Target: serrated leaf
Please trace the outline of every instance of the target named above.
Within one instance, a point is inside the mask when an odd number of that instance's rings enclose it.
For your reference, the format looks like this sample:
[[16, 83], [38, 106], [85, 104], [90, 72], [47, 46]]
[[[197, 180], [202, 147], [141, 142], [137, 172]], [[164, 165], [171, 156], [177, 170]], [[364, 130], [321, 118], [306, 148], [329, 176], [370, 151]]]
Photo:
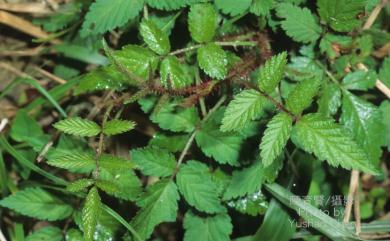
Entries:
[[75, 118], [68, 118], [64, 120], [59, 121], [53, 125], [55, 128], [67, 134], [71, 134], [73, 135], [86, 137], [90, 137], [98, 135], [101, 131], [101, 129], [99, 125], [92, 121], [84, 119], [77, 117], [73, 117]]
[[206, 165], [197, 161], [189, 161], [185, 164], [181, 165], [180, 169], [176, 177], [177, 184], [181, 194], [182, 194], [187, 202], [192, 206], [201, 211], [208, 213], [217, 213], [222, 212], [226, 209], [221, 205], [217, 190], [217, 185], [213, 182], [211, 173]]
[[57, 227], [49, 226], [45, 227], [44, 227], [36, 231], [26, 237], [25, 241], [59, 241], [63, 240], [62, 230]]
[[183, 224], [185, 231], [184, 237], [184, 241], [196, 241], [200, 240], [205, 241], [230, 241], [230, 234], [232, 233], [233, 227], [231, 223], [231, 220], [228, 214], [223, 213], [212, 216], [201, 217], [195, 214], [191, 211], [187, 211], [184, 218]]
[[113, 182], [105, 180], [97, 180], [95, 183], [96, 187], [110, 195], [114, 195], [114, 196], [121, 191], [119, 187]]
[[381, 154], [381, 146], [383, 143], [384, 136], [381, 112], [377, 107], [370, 103], [358, 97], [347, 91], [343, 91], [343, 104], [342, 109], [341, 122], [349, 129], [352, 134], [352, 136], [356, 141], [365, 151], [368, 154], [369, 162], [375, 166], [379, 163]]
[[214, 8], [211, 4], [205, 3], [207, 4], [196, 4], [191, 6], [190, 11], [188, 15], [188, 20], [189, 30], [191, 34], [192, 39], [199, 43], [210, 42], [214, 38], [216, 30], [217, 24], [217, 14]]
[[235, 171], [233, 173], [232, 179], [225, 192], [223, 196], [223, 200], [229, 200], [233, 198], [241, 197], [246, 195], [252, 193], [259, 191], [264, 180], [263, 179], [262, 171], [263, 169], [261, 162], [257, 161], [251, 165], [241, 170]]
[[177, 152], [181, 152], [184, 149], [187, 142], [189, 138], [189, 134], [177, 135], [168, 135], [161, 133], [157, 133], [157, 134], [153, 136], [153, 138], [149, 141], [148, 145], [151, 146], [157, 146], [157, 147], [165, 149], [173, 153]]
[[325, 84], [322, 89], [320, 96], [320, 97], [317, 102], [319, 109], [318, 107], [318, 112], [328, 117], [333, 116], [341, 105], [341, 91], [339, 87], [336, 84], [332, 83], [325, 82]]
[[98, 159], [99, 163], [99, 167], [100, 166], [110, 172], [114, 172], [118, 170], [127, 171], [129, 171], [135, 167], [135, 164], [124, 158], [118, 156], [107, 154], [102, 154]]
[[89, 153], [85, 152], [75, 151], [64, 151], [59, 150], [51, 152], [47, 163], [52, 166], [66, 169], [73, 172], [83, 173], [87, 173], [92, 171], [96, 166], [96, 162], [93, 155]]
[[80, 179], [78, 180], [73, 182], [67, 185], [66, 189], [71, 192], [78, 192], [83, 190], [94, 184], [94, 180], [90, 179]]
[[264, 16], [268, 15], [269, 12], [273, 6], [273, 0], [253, 0], [250, 8], [250, 12], [258, 16]]
[[359, 71], [352, 72], [343, 78], [342, 82], [344, 87], [351, 90], [359, 90], [366, 91], [371, 88], [375, 87], [375, 85], [377, 77], [376, 72], [372, 70], [367, 71], [361, 70], [357, 70]]
[[293, 5], [289, 3], [280, 3], [277, 8], [277, 15], [280, 17], [285, 19], [281, 24], [282, 28], [287, 32], [285, 33], [294, 40], [298, 42], [307, 43], [316, 41], [319, 37], [321, 33], [321, 29], [317, 22], [315, 18], [312, 14], [309, 9], [305, 8], [301, 8]]
[[83, 23], [82, 28], [80, 33], [83, 38], [89, 35], [93, 35], [102, 34], [115, 28], [123, 26], [127, 22], [132, 19], [136, 17], [143, 7], [144, 5], [144, 0], [118, 0], [114, 3], [109, 0], [96, 0], [96, 2], [92, 3], [87, 14]]
[[77, 229], [71, 228], [72, 229], [68, 229], [65, 235], [65, 240], [68, 241], [84, 241], [82, 232], [81, 231]]
[[291, 111], [292, 113], [296, 115], [300, 115], [302, 111], [309, 107], [312, 103], [314, 98], [317, 94], [319, 90], [321, 84], [321, 80], [316, 78], [314, 79], [309, 79], [301, 81], [294, 89], [290, 92], [286, 101], [286, 105], [287, 109]]
[[268, 101], [266, 97], [262, 96], [258, 91], [254, 90], [245, 90], [234, 96], [234, 99], [231, 101], [226, 109], [220, 130], [224, 132], [235, 130], [240, 130], [244, 128], [249, 122], [258, 118], [262, 116], [265, 107]]
[[58, 10], [56, 10], [55, 14], [41, 19], [35, 19], [34, 18], [33, 23], [37, 23], [43, 26], [44, 30], [50, 32], [55, 32], [63, 29], [67, 26], [73, 22], [78, 19], [78, 17], [81, 12], [82, 8], [81, 3], [77, 2], [68, 2], [70, 3], [63, 4], [59, 6]]
[[140, 27], [140, 33], [143, 39], [150, 49], [160, 55], [164, 55], [170, 52], [170, 48], [171, 48], [169, 39], [167, 34], [160, 29], [150, 20], [145, 19], [141, 22]]
[[119, 191], [111, 194], [120, 199], [133, 201], [136, 200], [141, 192], [141, 183], [137, 176], [133, 170], [116, 168], [115, 170], [109, 170], [109, 171], [102, 167], [100, 171], [99, 179], [102, 180], [108, 181], [114, 184]]
[[240, 155], [241, 147], [244, 138], [240, 133], [234, 132], [223, 132], [219, 130], [219, 123], [215, 123], [214, 121], [209, 120], [202, 124], [199, 132], [197, 133], [195, 138], [197, 144], [201, 149], [206, 156], [214, 158], [218, 162], [222, 164], [228, 164], [234, 166], [238, 166], [239, 164], [238, 160]]
[[135, 128], [136, 123], [132, 121], [115, 119], [113, 120], [107, 121], [103, 127], [102, 131], [104, 134], [109, 136], [112, 135], [122, 134], [123, 133], [131, 130]]
[[64, 219], [68, 217], [72, 214], [73, 208], [69, 205], [61, 201], [61, 200], [40, 188], [27, 188], [17, 192], [5, 198], [0, 201], [0, 206], [2, 206], [13, 210], [23, 215], [35, 218], [42, 220], [46, 220], [51, 221], [60, 220]]
[[361, 20], [356, 16], [360, 13], [364, 13], [366, 1], [364, 0], [318, 0], [317, 3], [318, 8], [318, 12], [322, 20], [329, 24], [331, 28], [337, 31], [342, 32], [348, 32], [359, 26], [361, 24]]
[[251, 5], [252, 1], [250, 0], [242, 0], [238, 1], [234, 0], [215, 0], [215, 4], [219, 10], [221, 10], [224, 14], [228, 14], [232, 16], [235, 16], [243, 13], [248, 10]]
[[129, 72], [145, 80], [149, 79], [150, 72], [154, 72], [156, 70], [158, 63], [158, 57], [150, 50], [146, 48], [140, 46], [134, 45], [126, 45], [120, 50], [112, 52], [112, 56], [115, 60]]
[[133, 150], [131, 152], [132, 161], [139, 166], [143, 174], [150, 176], [163, 177], [167, 177], [172, 175], [175, 169], [176, 165], [176, 161], [174, 155], [165, 150], [153, 146], [151, 147], [141, 148]]
[[293, 80], [298, 81], [300, 81], [312, 78], [322, 78], [324, 74], [324, 72], [312, 58], [301, 56], [294, 56], [296, 57], [291, 57], [291, 61], [288, 65], [286, 69], [286, 75]]
[[257, 76], [257, 80], [259, 85], [259, 88], [263, 91], [268, 93], [272, 93], [275, 89], [283, 77], [286, 64], [287, 64], [287, 52], [283, 52], [279, 54], [274, 56], [270, 59], [266, 61], [266, 62], [260, 69]]
[[176, 216], [178, 208], [179, 192], [178, 194], [177, 188], [174, 182], [170, 180], [160, 180], [160, 181], [148, 187], [146, 193], [140, 197], [136, 204], [142, 208], [133, 219], [131, 224], [141, 237], [143, 241], [144, 240], [148, 239], [152, 233], [155, 226], [163, 222], [173, 222], [176, 220]]
[[228, 72], [228, 61], [226, 52], [219, 46], [213, 43], [210, 43], [198, 49], [197, 53], [197, 57], [200, 68], [208, 75], [219, 80], [224, 79]]
[[268, 124], [263, 136], [260, 146], [260, 150], [261, 150], [260, 154], [262, 162], [265, 167], [270, 165], [282, 152], [289, 138], [291, 133], [293, 120], [288, 114], [284, 113], [280, 113], [272, 118]]
[[79, 83], [75, 89], [74, 94], [78, 95], [90, 92], [94, 92], [96, 91], [109, 89], [116, 90], [120, 90], [129, 84], [122, 73], [118, 71], [116, 67], [112, 65], [108, 65], [110, 66], [105, 66], [101, 68], [96, 69], [82, 76]]
[[82, 222], [84, 234], [84, 237], [85, 241], [93, 241], [96, 228], [98, 223], [98, 219], [101, 211], [101, 202], [100, 197], [98, 191], [96, 187], [92, 187], [94, 188], [91, 188], [85, 200], [85, 202], [84, 206], [82, 210]]
[[154, 112], [150, 117], [153, 122], [158, 124], [162, 129], [168, 130], [176, 132], [192, 132], [195, 128], [196, 125], [199, 120], [198, 110], [194, 107], [186, 108], [179, 107], [179, 101], [171, 101], [171, 102], [164, 104], [158, 112]]
[[355, 169], [372, 174], [376, 174], [377, 172], [368, 159], [367, 155], [361, 148], [350, 136], [347, 130], [342, 128], [341, 126], [337, 124], [331, 119], [318, 114], [308, 114], [301, 118], [299, 122], [294, 126], [291, 138], [295, 144], [304, 150], [315, 155], [318, 159], [322, 161], [326, 160], [332, 166], [340, 166], [347, 169]]
[[170, 88], [177, 89], [185, 87], [191, 85], [193, 81], [184, 68], [182, 63], [180, 63], [176, 56], [167, 56], [162, 62], [160, 67], [160, 71], [161, 81], [164, 87], [166, 88]]
[[186, 2], [183, 0], [146, 0], [147, 4], [152, 7], [161, 10], [165, 10], [167, 11], [180, 9], [186, 5]]
[[229, 207], [233, 208], [239, 212], [243, 214], [254, 216], [263, 215], [266, 211], [268, 208], [268, 202], [267, 202], [265, 197], [260, 191], [253, 193], [237, 199], [228, 201], [227, 204]]

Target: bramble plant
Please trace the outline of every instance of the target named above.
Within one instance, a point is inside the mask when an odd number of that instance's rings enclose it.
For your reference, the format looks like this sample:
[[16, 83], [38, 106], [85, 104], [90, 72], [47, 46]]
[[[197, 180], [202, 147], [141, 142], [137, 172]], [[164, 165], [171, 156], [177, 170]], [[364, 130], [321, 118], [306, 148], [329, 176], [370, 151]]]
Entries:
[[[13, 114], [1, 114], [0, 143], [1, 234], [14, 241], [61, 240], [73, 241], [132, 240], [238, 241], [255, 240], [371, 240], [389, 236], [390, 225], [384, 209], [389, 207], [388, 177], [390, 141], [390, 69], [389, 42], [390, 5], [388, 0], [213, 0], [88, 0], [63, 1], [49, 16], [33, 17], [33, 23], [49, 34], [34, 40], [43, 44], [40, 51], [56, 55], [30, 58], [38, 66], [51, 66], [52, 73], [35, 76], [36, 72], [26, 74], [2, 62], [0, 67], [18, 75], [0, 94], [1, 100], [13, 100], [17, 111]], [[59, 83], [41, 82], [36, 78], [53, 80]], [[37, 93], [32, 97], [27, 94], [32, 88]]]

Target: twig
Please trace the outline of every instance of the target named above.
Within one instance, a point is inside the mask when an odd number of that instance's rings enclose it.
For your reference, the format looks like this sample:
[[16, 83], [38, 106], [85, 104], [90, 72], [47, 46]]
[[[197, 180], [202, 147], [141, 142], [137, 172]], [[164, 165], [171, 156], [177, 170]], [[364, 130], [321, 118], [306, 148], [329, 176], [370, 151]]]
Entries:
[[36, 80], [35, 78], [30, 75], [19, 70], [15, 68], [7, 63], [3, 62], [0, 62], [0, 68], [2, 68], [20, 77], [35, 79]]
[[[390, 99], [390, 90], [381, 80], [377, 79], [375, 85], [378, 89]], [[368, 71], [368, 69], [364, 64], [360, 63], [357, 64], [358, 69], [366, 71]]]
[[43, 69], [36, 67], [33, 68], [43, 75], [51, 79], [60, 84], [65, 84], [67, 81], [47, 71]]
[[28, 3], [24, 2], [26, 3], [0, 3], [0, 9], [8, 11], [24, 13], [37, 14], [50, 14], [54, 12], [52, 11], [46, 7], [46, 4], [40, 2]]
[[[27, 21], [13, 14], [0, 10], [0, 23], [2, 23], [32, 36], [37, 38], [41, 38], [45, 39], [50, 37], [51, 36], [40, 28]], [[49, 41], [53, 44], [57, 44], [61, 43], [61, 41], [57, 39], [52, 39]]]
[[8, 119], [6, 118], [5, 118], [1, 120], [0, 125], [0, 134], [2, 132], [5, 127], [8, 123]]
[[347, 204], [345, 208], [344, 218], [343, 221], [344, 223], [348, 223], [349, 222], [352, 209], [354, 195], [358, 186], [359, 180], [359, 172], [355, 170], [352, 170], [350, 179], [349, 190], [347, 198]]
[[380, 3], [377, 4], [366, 21], [362, 28], [362, 30], [365, 30], [370, 28], [373, 24], [377, 18], [380, 12], [389, 2], [388, 0], [381, 0]]
[[[256, 46], [257, 42], [253, 41], [231, 41], [227, 42], [213, 42], [217, 45], [222, 46], [230, 46], [234, 47], [243, 46], [248, 46], [252, 47]], [[195, 50], [204, 46], [203, 44], [198, 44], [185, 48], [176, 50], [168, 54], [171, 55], [178, 55], [187, 52]]]
[[40, 163], [43, 159], [52, 146], [53, 145], [53, 141], [51, 141], [47, 143], [41, 152], [38, 156], [36, 160], [37, 160], [38, 163]]
[[192, 144], [195, 138], [197, 131], [194, 131], [187, 142], [185, 147], [181, 153], [176, 166], [177, 168], [178, 169], [182, 163], [184, 159], [184, 158], [188, 152], [188, 151]]
[[354, 213], [355, 219], [356, 235], [359, 235], [361, 232], [361, 223], [360, 206], [360, 200], [359, 193], [359, 189], [358, 186], [355, 192], [354, 199]]
[[0, 241], [7, 241], [1, 229], [0, 230]]

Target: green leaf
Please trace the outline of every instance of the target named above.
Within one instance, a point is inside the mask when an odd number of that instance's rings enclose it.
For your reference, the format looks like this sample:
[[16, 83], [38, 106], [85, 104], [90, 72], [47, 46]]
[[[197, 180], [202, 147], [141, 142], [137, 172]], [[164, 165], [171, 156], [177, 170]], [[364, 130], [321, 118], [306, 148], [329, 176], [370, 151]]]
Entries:
[[234, 96], [234, 99], [231, 101], [226, 109], [220, 130], [224, 132], [235, 130], [240, 130], [244, 128], [249, 122], [258, 118], [262, 116], [265, 107], [268, 101], [266, 97], [262, 96], [258, 91], [254, 90], [245, 90]]
[[[328, 33], [321, 39], [319, 47], [321, 51], [321, 52], [326, 53], [329, 58], [331, 59], [335, 59], [335, 58], [340, 56], [340, 50], [346, 48], [351, 48], [352, 42], [352, 38], [349, 36], [339, 35], [335, 35]], [[334, 48], [337, 47], [339, 48]]]
[[309, 9], [305, 8], [301, 8], [293, 5], [289, 3], [280, 3], [277, 8], [277, 15], [280, 17], [285, 19], [281, 24], [283, 30], [285, 30], [287, 35], [291, 37], [295, 41], [305, 43], [314, 42], [319, 38], [321, 33], [321, 29], [317, 22], [315, 18], [312, 14]]
[[25, 241], [59, 241], [63, 240], [62, 230], [57, 227], [49, 226], [45, 227], [44, 227], [34, 232], [26, 237]]
[[112, 195], [120, 199], [133, 201], [136, 200], [141, 192], [141, 183], [134, 171], [130, 169], [117, 168], [114, 170], [107, 170], [106, 168], [102, 168], [100, 172], [99, 179], [107, 181], [114, 184], [119, 191], [114, 193], [109, 193]]
[[150, 72], [154, 72], [156, 70], [158, 63], [158, 58], [153, 52], [146, 48], [140, 46], [134, 45], [126, 45], [120, 50], [112, 52], [112, 56], [118, 64], [122, 66], [129, 72], [141, 78], [146, 80], [149, 78]]
[[140, 25], [140, 33], [143, 39], [150, 49], [160, 55], [165, 55], [169, 53], [171, 48], [169, 40], [168, 35], [156, 26], [152, 21], [144, 19]]
[[2, 206], [13, 210], [23, 215], [35, 218], [42, 220], [46, 220], [51, 221], [60, 220], [64, 219], [68, 217], [72, 214], [73, 208], [69, 205], [61, 201], [61, 200], [40, 188], [27, 188], [17, 192], [5, 198], [0, 201], [0, 206]]
[[331, 28], [336, 31], [343, 32], [348, 32], [356, 28], [361, 24], [361, 20], [356, 16], [360, 13], [365, 12], [365, 7], [366, 1], [364, 0], [318, 0], [317, 3], [318, 8], [318, 12], [322, 20], [329, 24]]
[[272, 93], [275, 89], [283, 77], [286, 64], [287, 64], [287, 52], [283, 52], [279, 54], [274, 56], [270, 59], [266, 61], [266, 62], [260, 69], [257, 76], [258, 83], [261, 90], [268, 93]]
[[182, 63], [180, 63], [176, 56], [167, 56], [162, 62], [160, 67], [160, 71], [161, 81], [164, 87], [169, 89], [170, 88], [177, 89], [185, 87], [191, 85], [193, 81], [187, 72]]
[[125, 24], [130, 20], [136, 17], [143, 7], [144, 5], [144, 0], [118, 0], [114, 2], [107, 0], [96, 0], [96, 2], [92, 3], [87, 14], [83, 23], [82, 28], [80, 33], [83, 38], [89, 35], [93, 35], [102, 34], [115, 28], [123, 26]]
[[231, 223], [231, 220], [228, 214], [223, 213], [212, 216], [201, 217], [195, 214], [191, 211], [187, 211], [184, 218], [183, 224], [185, 231], [184, 237], [184, 241], [196, 241], [200, 240], [205, 241], [230, 241], [230, 234], [232, 233], [233, 227]]
[[96, 162], [93, 155], [89, 153], [85, 152], [75, 151], [65, 151], [57, 150], [52, 152], [48, 159], [48, 164], [53, 166], [66, 169], [73, 172], [82, 173], [86, 173], [90, 172], [96, 168]]
[[388, 56], [383, 62], [379, 72], [379, 78], [386, 86], [390, 88], [390, 56]]
[[188, 15], [188, 19], [189, 29], [192, 38], [198, 43], [209, 42], [214, 38], [217, 26], [217, 14], [214, 8], [211, 4], [205, 3], [207, 4], [196, 4], [191, 6], [190, 11]]
[[322, 90], [320, 96], [320, 97], [317, 102], [319, 109], [318, 107], [318, 112], [328, 117], [333, 116], [341, 105], [341, 91], [339, 87], [336, 84], [332, 83], [328, 83], [328, 81], [326, 81], [324, 87], [323, 85]]
[[134, 129], [136, 124], [132, 121], [115, 119], [106, 122], [102, 130], [102, 131], [104, 134], [109, 136], [112, 135], [122, 134], [123, 133], [131, 130]]
[[170, 180], [160, 180], [160, 181], [148, 187], [146, 193], [140, 197], [136, 204], [142, 208], [133, 219], [131, 224], [139, 234], [144, 241], [149, 238], [153, 231], [155, 226], [163, 222], [173, 222], [176, 220], [176, 216], [178, 208], [179, 192], [178, 194], [177, 188], [174, 182]]
[[95, 183], [96, 187], [110, 195], [112, 195], [114, 196], [121, 191], [119, 187], [113, 182], [105, 180], [97, 180]]
[[173, 153], [177, 152], [181, 152], [184, 149], [188, 139], [189, 139], [189, 135], [188, 134], [178, 135], [168, 135], [161, 133], [157, 133], [157, 134], [153, 136], [153, 138], [149, 141], [148, 145], [151, 146], [156, 146], [167, 150]]
[[314, 79], [307, 79], [302, 81], [290, 92], [286, 101], [286, 105], [287, 109], [291, 111], [294, 115], [299, 115], [303, 112], [302, 111], [309, 107], [312, 103], [314, 98], [317, 94], [319, 90], [321, 84], [321, 80], [316, 78]]
[[344, 87], [348, 89], [355, 90], [359, 90], [366, 91], [371, 88], [375, 87], [375, 83], [377, 78], [376, 72], [372, 70], [367, 71], [361, 70], [360, 70], [353, 72], [349, 73], [346, 77], [343, 78], [342, 82]]
[[377, 166], [382, 153], [381, 146], [383, 144], [384, 136], [381, 112], [376, 106], [358, 97], [347, 91], [344, 91], [343, 96], [343, 104], [342, 109], [341, 122], [349, 129], [352, 134], [352, 136], [356, 141], [365, 151], [368, 155], [369, 161], [375, 166]]
[[270, 122], [267, 124], [267, 128], [264, 133], [260, 146], [261, 153], [260, 154], [262, 162], [265, 167], [270, 165], [282, 152], [290, 136], [292, 128], [292, 124], [293, 120], [288, 114], [284, 113], [280, 113], [272, 118]]
[[90, 137], [98, 135], [101, 131], [101, 129], [99, 125], [92, 121], [84, 119], [82, 119], [78, 117], [73, 117], [75, 118], [68, 118], [64, 120], [62, 120], [54, 124], [53, 126], [57, 129], [67, 134], [71, 134], [73, 135], [86, 137]]
[[78, 180], [73, 182], [67, 185], [66, 189], [71, 192], [77, 192], [85, 190], [85, 189], [94, 184], [94, 180], [90, 179], [80, 179]]
[[295, 225], [292, 225], [293, 221], [289, 215], [275, 199], [272, 199], [270, 203], [269, 207], [264, 217], [264, 220], [261, 226], [256, 233], [251, 241], [261, 240], [274, 241], [288, 241], [292, 238], [295, 231]]
[[23, 110], [19, 110], [16, 115], [13, 121], [10, 134], [13, 140], [20, 142], [25, 142], [35, 150], [35, 151], [40, 152], [44, 146], [48, 143], [50, 139], [49, 136], [45, 135], [42, 129], [38, 123], [32, 118], [28, 116], [27, 112]]
[[101, 68], [96, 69], [82, 76], [80, 82], [76, 88], [73, 94], [78, 95], [83, 94], [89, 92], [93, 92], [101, 90], [111, 89], [116, 90], [120, 90], [124, 88], [128, 84], [121, 72], [119, 72], [115, 66], [111, 65], [109, 66], [105, 66]]
[[107, 154], [102, 154], [99, 158], [99, 164], [101, 167], [106, 169], [107, 171], [114, 172], [118, 170], [129, 171], [135, 167], [135, 164], [131, 162], [124, 158], [118, 156]]
[[67, 231], [65, 236], [65, 240], [68, 241], [84, 241], [82, 232], [81, 231], [77, 229], [72, 228], [68, 230]]
[[176, 161], [174, 155], [165, 150], [153, 146], [151, 147], [141, 148], [133, 150], [131, 152], [132, 161], [138, 165], [144, 175], [160, 177], [167, 177], [172, 175], [175, 169], [176, 165]]
[[274, 0], [253, 0], [250, 8], [250, 12], [258, 16], [264, 16], [268, 15], [269, 11], [272, 9]]
[[291, 63], [289, 63], [286, 69], [286, 75], [293, 80], [298, 81], [300, 81], [313, 78], [322, 78], [324, 74], [323, 68], [322, 70], [315, 61], [314, 59], [308, 57], [300, 56], [293, 56], [295, 57], [291, 57]]
[[219, 46], [213, 43], [210, 43], [198, 49], [197, 56], [198, 62], [200, 67], [205, 73], [213, 78], [220, 79], [218, 80], [224, 79], [228, 72], [228, 61], [226, 52]]
[[390, 122], [387, 120], [390, 120], [390, 102], [388, 101], [383, 101], [380, 106], [380, 109], [382, 113], [382, 123], [384, 127], [384, 131], [383, 131], [385, 134], [384, 143], [387, 147], [389, 151], [390, 149]]
[[73, 22], [78, 19], [79, 14], [81, 14], [82, 7], [80, 2], [69, 2], [69, 3], [63, 4], [59, 6], [54, 15], [40, 19], [34, 19], [33, 22], [42, 25], [45, 31], [51, 32], [55, 32], [63, 29], [67, 26]]
[[218, 196], [217, 187], [216, 183], [213, 182], [211, 173], [206, 165], [197, 161], [189, 161], [185, 164], [181, 165], [180, 169], [176, 177], [177, 184], [180, 191], [188, 203], [200, 211], [208, 213], [217, 213], [225, 211], [225, 208], [221, 204], [220, 200]]
[[233, 208], [239, 212], [246, 215], [250, 215], [254, 217], [258, 216], [260, 213], [260, 215], [264, 215], [264, 214], [268, 208], [268, 201], [267, 203], [266, 198], [260, 191], [253, 193], [237, 199], [227, 201], [227, 205], [232, 208]]
[[211, 119], [202, 124], [199, 132], [196, 135], [196, 142], [206, 156], [214, 158], [218, 162], [222, 164], [228, 164], [234, 166], [238, 166], [240, 162], [238, 162], [240, 154], [241, 146], [243, 142], [243, 136], [239, 133], [225, 132], [219, 131], [219, 123], [214, 123], [216, 122]]
[[158, 112], [154, 112], [150, 117], [153, 122], [158, 124], [162, 129], [168, 130], [176, 132], [192, 132], [195, 128], [196, 125], [199, 120], [198, 110], [194, 107], [186, 108], [179, 107], [180, 101], [171, 101], [168, 103], [164, 104]]
[[308, 114], [301, 118], [299, 122], [294, 126], [291, 138], [295, 144], [304, 150], [315, 155], [318, 159], [322, 161], [326, 160], [331, 165], [336, 167], [340, 165], [342, 167], [348, 169], [355, 169], [372, 174], [376, 174], [377, 172], [371, 164], [366, 154], [361, 148], [350, 136], [347, 130], [337, 124], [331, 119], [325, 117], [319, 114]]
[[262, 166], [261, 162], [257, 161], [251, 165], [241, 170], [237, 170], [233, 172], [232, 179], [225, 192], [223, 196], [223, 200], [229, 200], [235, 198], [240, 197], [259, 191], [264, 179], [262, 174], [263, 170], [263, 166]]
[[215, 0], [215, 4], [219, 10], [221, 10], [224, 14], [228, 14], [232, 16], [240, 15], [241, 14], [248, 10], [250, 8], [252, 1], [250, 0], [242, 0], [238, 1], [234, 0]]
[[186, 2], [183, 0], [146, 0], [147, 4], [152, 7], [160, 10], [164, 10], [168, 11], [180, 9], [186, 5]]
[[314, 224], [313, 227], [333, 240], [360, 240], [353, 232], [348, 230], [346, 226], [338, 221], [332, 218], [319, 209], [316, 208], [308, 203], [308, 202], [301, 199], [278, 184], [274, 183], [275, 184], [268, 184], [264, 187], [277, 199], [285, 205], [293, 209], [309, 223]]
[[85, 241], [93, 241], [94, 239], [95, 231], [98, 223], [98, 219], [101, 211], [101, 202], [100, 197], [98, 191], [96, 187], [92, 187], [94, 188], [91, 188], [85, 200], [85, 202], [84, 206], [82, 210], [82, 222], [84, 234], [84, 237]]

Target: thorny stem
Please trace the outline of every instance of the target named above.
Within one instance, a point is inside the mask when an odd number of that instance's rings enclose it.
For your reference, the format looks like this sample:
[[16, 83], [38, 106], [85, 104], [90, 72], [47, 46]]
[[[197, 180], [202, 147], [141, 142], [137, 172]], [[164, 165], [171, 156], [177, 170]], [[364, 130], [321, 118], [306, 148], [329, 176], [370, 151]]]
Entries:
[[[241, 46], [248, 46], [253, 47], [257, 45], [258, 44], [254, 41], [238, 41], [222, 42], [216, 41], [218, 42], [213, 42], [217, 45], [222, 46], [230, 46], [234, 47]], [[204, 46], [204, 44], [199, 44], [195, 45], [181, 49], [176, 50], [170, 53], [168, 54], [172, 56], [174, 55], [178, 55], [187, 52], [195, 50]]]
[[[199, 129], [197, 129], [192, 132], [192, 133], [185, 146], [185, 147], [181, 153], [177, 163], [176, 168], [174, 172], [171, 177], [172, 180], [176, 175], [184, 159], [193, 143], [195, 139], [196, 134], [198, 133]], [[208, 120], [213, 113], [225, 102], [226, 98], [226, 96], [222, 96], [219, 100], [214, 106], [207, 114], [202, 120], [201, 123], [203, 123]]]

